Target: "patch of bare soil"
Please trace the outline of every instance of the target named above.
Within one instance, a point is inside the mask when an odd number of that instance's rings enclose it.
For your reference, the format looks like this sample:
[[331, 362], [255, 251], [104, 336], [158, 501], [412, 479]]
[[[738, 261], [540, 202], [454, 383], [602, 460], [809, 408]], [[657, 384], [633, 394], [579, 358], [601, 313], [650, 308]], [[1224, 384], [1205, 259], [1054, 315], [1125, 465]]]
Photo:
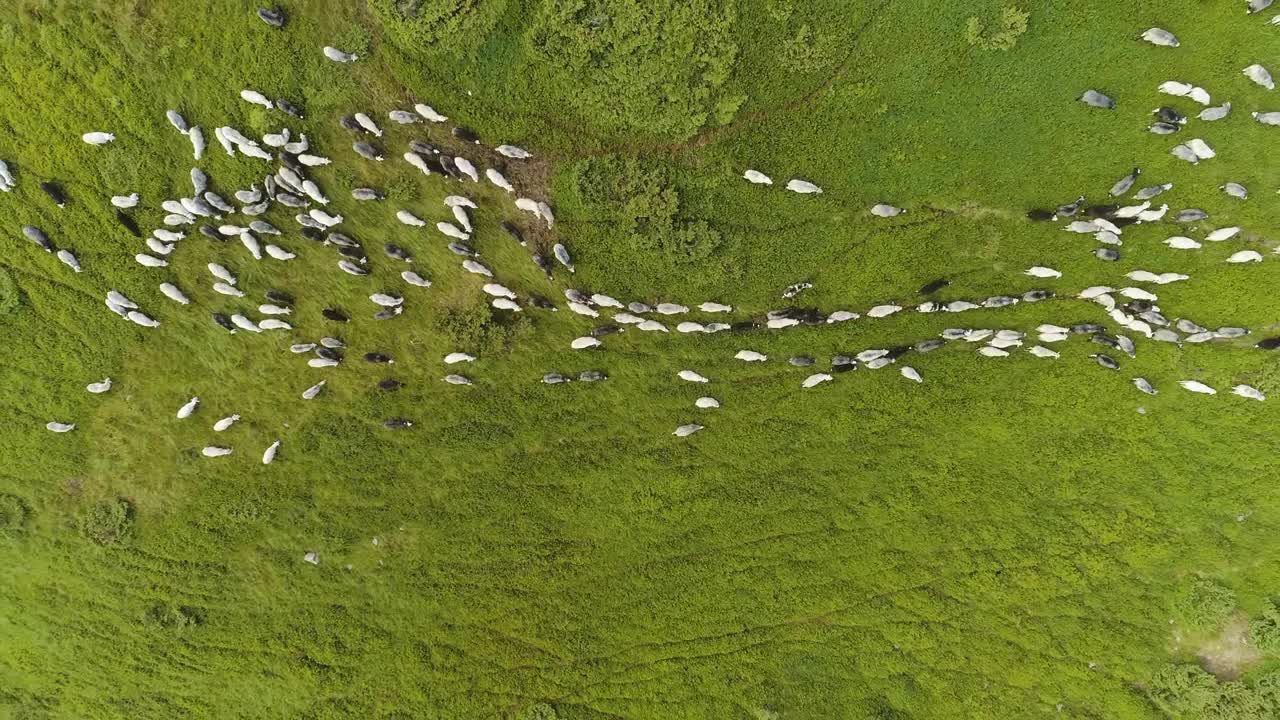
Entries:
[[1227, 624], [1219, 635], [1207, 641], [1196, 650], [1201, 667], [1222, 681], [1236, 680], [1248, 669], [1262, 659], [1262, 653], [1248, 641], [1248, 617], [1239, 614]]

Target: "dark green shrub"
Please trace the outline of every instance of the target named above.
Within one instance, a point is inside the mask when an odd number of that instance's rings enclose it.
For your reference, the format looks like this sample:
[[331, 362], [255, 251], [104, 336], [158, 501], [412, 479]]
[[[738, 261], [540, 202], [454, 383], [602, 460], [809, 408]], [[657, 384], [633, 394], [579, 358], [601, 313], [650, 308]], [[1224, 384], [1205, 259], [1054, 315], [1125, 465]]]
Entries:
[[[717, 108], [717, 91], [728, 77], [737, 55], [737, 46], [729, 39], [734, 16], [732, 4], [718, 0], [653, 0], [644, 3], [625, 0], [547, 0], [534, 20], [530, 39], [534, 54], [545, 62], [546, 71], [561, 86], [575, 89], [566, 95], [569, 103], [610, 130], [634, 130], [683, 140], [699, 130]], [[724, 118], [723, 107], [717, 115]]]
[[1027, 31], [1030, 14], [1015, 6], [1010, 6], [1002, 9], [1000, 22], [993, 28], [986, 27], [978, 17], [970, 17], [967, 22], [965, 33], [967, 44], [987, 50], [998, 50], [1007, 51], [1014, 48], [1019, 37]]
[[1249, 625], [1249, 639], [1259, 650], [1271, 654], [1280, 653], [1280, 607], [1273, 602], [1265, 609], [1260, 617], [1251, 621]]
[[1187, 626], [1199, 629], [1215, 629], [1225, 623], [1236, 607], [1236, 597], [1230, 589], [1206, 579], [1198, 579], [1176, 600], [1175, 609]]
[[1218, 692], [1218, 685], [1215, 678], [1196, 665], [1168, 665], [1154, 676], [1148, 686], [1148, 694], [1159, 707], [1177, 717], [1186, 714], [1198, 713], [1211, 704], [1216, 699]]
[[658, 255], [669, 264], [677, 266], [702, 260], [714, 253], [721, 241], [720, 233], [704, 221], [685, 222], [678, 219], [680, 198], [666, 167], [633, 158], [608, 157], [588, 160], [577, 168], [577, 188], [585, 203], [591, 205], [593, 211], [612, 213], [618, 222], [618, 231], [636, 251]]
[[132, 505], [125, 499], [120, 498], [112, 500], [104, 500], [96, 504], [80, 521], [80, 528], [83, 534], [95, 543], [104, 546], [114, 545], [126, 540], [131, 531], [134, 514]]
[[531, 332], [531, 324], [522, 313], [500, 320], [494, 316], [488, 303], [481, 298], [463, 303], [442, 306], [432, 319], [435, 329], [448, 337], [452, 347], [467, 348], [491, 354], [500, 354], [508, 351]]
[[537, 703], [527, 708], [520, 716], [520, 720], [559, 720], [559, 716], [553, 707], [546, 703]]
[[22, 303], [21, 293], [11, 273], [0, 267], [0, 318], [16, 312]]
[[388, 34], [396, 44], [409, 51], [442, 48], [467, 50], [479, 45], [497, 22], [505, 8], [506, 3], [495, 0], [374, 0], [370, 4]]
[[0, 535], [9, 534], [15, 534], [23, 530], [29, 515], [29, 510], [23, 499], [15, 495], [7, 494], [0, 494]]

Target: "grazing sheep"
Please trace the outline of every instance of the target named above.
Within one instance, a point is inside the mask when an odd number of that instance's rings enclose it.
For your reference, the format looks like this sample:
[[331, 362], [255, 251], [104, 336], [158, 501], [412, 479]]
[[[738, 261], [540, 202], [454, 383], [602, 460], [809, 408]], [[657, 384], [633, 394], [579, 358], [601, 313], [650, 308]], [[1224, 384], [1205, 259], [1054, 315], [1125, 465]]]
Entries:
[[[442, 123], [447, 121], [448, 117], [440, 114], [430, 106], [422, 103], [417, 103], [414, 107], [415, 111], [426, 120], [436, 123]], [[499, 152], [510, 157], [519, 157], [515, 155], [508, 155], [504, 152], [502, 152], [502, 148], [506, 147], [508, 148], [513, 146], [500, 146], [498, 149]]]
[[752, 169], [748, 169], [744, 173], [743, 177], [750, 182], [754, 184], [771, 185], [773, 184], [772, 178], [758, 171]]
[[458, 170], [468, 177], [474, 182], [479, 182], [479, 175], [475, 166], [467, 159], [457, 155], [453, 160]]
[[767, 356], [759, 352], [748, 350], [742, 350], [737, 352], [734, 356], [735, 359], [751, 362], [763, 362], [768, 360]]
[[70, 251], [63, 249], [59, 249], [56, 253], [57, 259], [77, 273], [81, 272], [81, 267], [77, 258]]
[[1242, 72], [1246, 77], [1256, 84], [1268, 90], [1274, 90], [1275, 84], [1270, 73], [1266, 68], [1259, 64], [1254, 64], [1245, 68]]
[[833, 375], [825, 373], [816, 373], [807, 377], [801, 384], [802, 388], [812, 388], [825, 382], [829, 382], [834, 379]]
[[431, 281], [424, 278], [415, 272], [406, 270], [401, 272], [400, 274], [403, 280], [408, 283], [415, 286], [427, 288], [432, 286]]
[[322, 50], [324, 56], [330, 60], [339, 63], [350, 63], [358, 60], [358, 56], [340, 50], [330, 46], [324, 46]]
[[469, 272], [492, 278], [494, 274], [484, 265], [473, 260], [468, 259], [462, 262], [462, 267]]
[[819, 194], [823, 192], [822, 188], [808, 181], [797, 179], [792, 179], [787, 182], [786, 189], [799, 194]]
[[1201, 382], [1193, 380], [1181, 380], [1178, 384], [1190, 392], [1202, 394], [1213, 395], [1217, 394], [1217, 390]]
[[505, 157], [516, 159], [530, 159], [533, 155], [523, 148], [511, 145], [501, 145], [496, 148], [497, 152]]
[[1178, 47], [1180, 43], [1177, 37], [1172, 33], [1164, 29], [1156, 27], [1152, 27], [1143, 33], [1140, 38], [1154, 45], [1166, 47]]
[[186, 419], [192, 415], [200, 403], [200, 400], [198, 396], [194, 396], [177, 411], [176, 416], [179, 419]]
[[871, 214], [877, 217], [886, 218], [895, 217], [907, 212], [904, 208], [897, 207], [881, 203], [873, 206], [870, 210]]
[[239, 314], [232, 314], [230, 318], [233, 324], [241, 329], [251, 332], [257, 333], [261, 332], [261, 328], [256, 324], [243, 315]]
[[1257, 389], [1248, 385], [1241, 384], [1233, 386], [1231, 390], [1232, 394], [1242, 397], [1259, 401], [1263, 401], [1266, 399], [1264, 394]]
[[177, 287], [171, 283], [165, 282], [160, 284], [159, 288], [162, 294], [180, 304], [185, 305], [190, 304], [190, 299]]
[[672, 434], [678, 437], [687, 437], [705, 428], [704, 426], [697, 424], [691, 423], [678, 426]]
[[49, 421], [45, 426], [48, 431], [56, 433], [65, 433], [73, 431], [77, 425], [53, 421]]
[[109, 376], [101, 381], [91, 383], [85, 386], [87, 391], [92, 394], [102, 394], [108, 392], [112, 387], [112, 381]]
[[1116, 109], [1116, 102], [1110, 97], [1096, 90], [1088, 89], [1078, 98], [1080, 102], [1092, 107], [1097, 108], [1112, 110]]
[[1248, 199], [1249, 194], [1247, 188], [1240, 183], [1232, 182], [1228, 182], [1219, 187], [1225, 194], [1238, 199]]
[[1225, 262], [1235, 264], [1256, 262], [1260, 262], [1264, 259], [1259, 252], [1252, 250], [1243, 250], [1235, 253], [1228, 258]]
[[504, 190], [510, 193], [515, 193], [515, 188], [502, 173], [495, 169], [490, 168], [485, 171], [486, 177], [491, 183]]
[[107, 132], [96, 131], [83, 134], [82, 139], [86, 144], [101, 146], [112, 142], [117, 138], [114, 134]]
[[473, 385], [472, 381], [464, 376], [456, 374], [449, 374], [444, 379], [445, 382], [452, 385]]
[[1062, 273], [1054, 269], [1042, 266], [1033, 266], [1024, 271], [1023, 275], [1040, 278], [1062, 278]]

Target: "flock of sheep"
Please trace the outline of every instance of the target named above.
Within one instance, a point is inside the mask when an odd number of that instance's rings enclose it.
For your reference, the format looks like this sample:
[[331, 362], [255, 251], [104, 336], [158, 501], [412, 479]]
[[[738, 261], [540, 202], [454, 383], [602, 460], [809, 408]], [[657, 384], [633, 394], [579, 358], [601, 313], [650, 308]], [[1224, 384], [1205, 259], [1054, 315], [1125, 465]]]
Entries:
[[[240, 261], [288, 262], [298, 256], [287, 238], [293, 234], [334, 250], [336, 268], [357, 278], [370, 275], [365, 249], [345, 231], [344, 218], [311, 172], [333, 161], [313, 148], [306, 135], [287, 127], [255, 139], [226, 124], [212, 134], [225, 153], [268, 164], [261, 183], [222, 195], [199, 167], [191, 169], [191, 195], [161, 200], [164, 224], [146, 237], [127, 211], [143, 203], [136, 192], [110, 197], [118, 220], [145, 245], [134, 257], [139, 265], [162, 276], [191, 230], [212, 240], [239, 246]], [[1125, 275], [1131, 286], [1094, 286], [1072, 293], [1129, 334], [1108, 331], [1101, 322], [1042, 324], [1030, 332], [1012, 328], [950, 327], [938, 336], [899, 346], [868, 349], [831, 358], [830, 369], [810, 373], [799, 385], [810, 389], [856, 368], [879, 369], [952, 343], [972, 343], [982, 357], [1001, 358], [1022, 347], [1038, 359], [1060, 357], [1050, 346], [1080, 335], [1100, 347], [1090, 357], [1105, 369], [1120, 370], [1118, 355], [1135, 357], [1137, 336], [1168, 343], [1197, 343], [1242, 337], [1250, 330], [1236, 327], [1206, 328], [1186, 318], [1171, 319], [1162, 311], [1157, 294], [1139, 285], [1162, 286], [1189, 280], [1185, 274], [1138, 269]], [[732, 315], [734, 306], [709, 300], [693, 308], [675, 303], [624, 302], [604, 293], [565, 289], [566, 308], [593, 321], [608, 313], [608, 320], [568, 343], [575, 351], [606, 347], [608, 337], [629, 327], [641, 332], [676, 333], [744, 332], [884, 318], [904, 311], [953, 314], [1039, 302], [1060, 296], [1050, 287], [984, 298], [943, 299], [938, 296], [950, 283], [943, 277], [920, 288], [916, 304], [882, 303], [861, 312], [790, 307], [730, 322], [707, 319]], [[1106, 204], [1088, 205], [1084, 196], [1055, 208], [1028, 212], [1032, 221], [1066, 221], [1065, 232], [1091, 235], [1099, 244], [1094, 254], [1103, 261], [1116, 261], [1126, 227], [1171, 221], [1186, 226], [1209, 219], [1206, 212], [1194, 208], [1171, 212], [1167, 202], [1153, 208], [1152, 201], [1174, 187], [1172, 182], [1138, 187], [1141, 171], [1137, 168], [1111, 186]], [[476, 133], [462, 126], [451, 127], [452, 149], [414, 140], [400, 156], [413, 171], [446, 177], [460, 189], [484, 179], [512, 196], [512, 206], [549, 230], [556, 224], [553, 208], [545, 201], [523, 196], [507, 177], [504, 164], [533, 157], [514, 144], [485, 149]], [[405, 226], [437, 231], [466, 272], [480, 276], [480, 289], [498, 311], [517, 313], [528, 307], [555, 310], [557, 304], [536, 294], [525, 297], [499, 281], [469, 243], [475, 231], [471, 213], [478, 205], [459, 189], [442, 202], [448, 219], [432, 223], [403, 208], [393, 214]], [[211, 320], [230, 333], [297, 332], [290, 321], [294, 300], [286, 291], [266, 290], [255, 313], [210, 311]], [[410, 268], [399, 272], [403, 287], [370, 292], [374, 321], [400, 317], [408, 296], [431, 287], [431, 281]], [[339, 121], [356, 136], [351, 153], [366, 162], [384, 162], [386, 132], [372, 116], [358, 112]], [[342, 365], [346, 346], [337, 336], [296, 342], [289, 348], [318, 370]], [[168, 310], [144, 308], [116, 289], [107, 290], [104, 302], [111, 312], [142, 327], [157, 328]], [[212, 290], [241, 304], [249, 296], [230, 267], [216, 262], [207, 264]], [[389, 125], [447, 124], [450, 119], [427, 104], [386, 112]], [[555, 269], [552, 258], [571, 274], [575, 269], [567, 247], [557, 241], [548, 248], [535, 243], [530, 258], [549, 278]], [[240, 98], [278, 113], [282, 121], [296, 124], [304, 115], [297, 105], [246, 88]], [[204, 130], [172, 109], [165, 114], [174, 129], [188, 138], [197, 163], [206, 151]], [[23, 226], [25, 236], [78, 273], [80, 260], [35, 226]], [[1177, 134], [1191, 121], [1181, 110], [1167, 105], [1156, 110], [1152, 133]], [[1209, 92], [1190, 84], [1171, 80], [1159, 86], [1161, 92], [1209, 107]], [[1214, 158], [1215, 151], [1198, 137], [1173, 147], [1172, 154], [1193, 164]], [[545, 384], [604, 381], [605, 373], [591, 369], [572, 376], [551, 371], [541, 378]], [[159, 279], [160, 292], [178, 307], [193, 304], [176, 281]], [[1240, 237], [1241, 228], [1232, 226], [1202, 232], [1204, 243], [1228, 242]], [[1179, 47], [1180, 41], [1170, 32], [1154, 27], [1140, 37], [1158, 46]], [[349, 188], [352, 202], [384, 202], [384, 193], [378, 187]], [[1090, 106], [1114, 110], [1117, 102], [1098, 90], [1089, 90], [1079, 98]], [[291, 213], [297, 228], [288, 233], [263, 217], [272, 210]], [[413, 252], [390, 242], [381, 249], [392, 261], [412, 265]], [[1164, 241], [1171, 250], [1199, 250], [1202, 241], [1177, 234]], [[1231, 102], [1201, 111], [1196, 122], [1218, 121], [1231, 113]], [[908, 211], [882, 202], [870, 208], [871, 216], [888, 220]], [[1028, 267], [1024, 275], [1049, 282], [1063, 275], [1049, 266]], [[109, 147], [116, 139], [111, 132], [91, 131], [81, 137], [88, 144]], [[820, 186], [795, 177], [784, 187], [798, 194], [822, 193]], [[1262, 65], [1250, 65], [1244, 74], [1269, 90], [1274, 85]], [[527, 248], [526, 231], [513, 219], [500, 226], [516, 242]], [[1229, 264], [1263, 261], [1257, 250], [1241, 249], [1226, 259]], [[282, 29], [287, 21], [279, 11], [260, 10], [257, 15], [270, 26]], [[359, 57], [327, 46], [322, 55], [336, 63], [352, 63]], [[201, 404], [195, 396], [175, 410], [178, 419], [195, 417]], [[742, 177], [763, 188], [774, 183], [764, 172], [748, 168]], [[692, 404], [702, 413], [721, 407], [718, 398], [702, 394]], [[450, 367], [477, 359], [463, 350], [444, 355], [443, 364]], [[733, 357], [741, 362], [769, 362], [767, 355], [745, 348]], [[40, 186], [61, 207], [67, 200], [59, 185], [47, 181]], [[677, 378], [697, 385], [712, 380], [694, 369], [683, 369]], [[201, 450], [207, 458], [232, 454], [232, 447], [213, 442]], [[10, 191], [16, 184], [6, 164], [0, 160], [0, 191]], [[1254, 400], [1266, 399], [1257, 388], [1236, 384], [1230, 392]], [[1191, 392], [1215, 394], [1217, 390], [1197, 380], [1183, 380], [1180, 385]], [[351, 321], [343, 309], [325, 308], [322, 315], [333, 324]], [[696, 421], [677, 426], [673, 434], [684, 438], [705, 428]], [[322, 379], [300, 392], [304, 401], [318, 397], [328, 381]], [[233, 413], [212, 424], [213, 432], [225, 432], [241, 418]], [[898, 370], [909, 382], [924, 383], [924, 375], [905, 363]], [[1249, 197], [1244, 185], [1227, 182], [1221, 191], [1239, 199]], [[1280, 112], [1253, 112], [1259, 122], [1280, 126]], [[87, 384], [90, 394], [111, 392], [111, 378]], [[471, 385], [467, 375], [450, 371], [442, 380], [452, 385]], [[261, 462], [272, 463], [282, 443], [277, 439], [267, 445]], [[367, 352], [364, 361], [389, 365], [394, 359], [380, 352]], [[1146, 378], [1133, 377], [1133, 385], [1146, 394], [1159, 392]], [[46, 429], [58, 433], [74, 430], [74, 422], [50, 421]], [[815, 367], [815, 358], [800, 355], [787, 360], [795, 367]], [[383, 425], [391, 430], [412, 427], [410, 419], [390, 418]], [[798, 282], [782, 294], [792, 300], [812, 285]], [[384, 392], [398, 389], [401, 382], [390, 378], [378, 383]], [[1280, 346], [1280, 337], [1257, 343], [1266, 350]], [[1251, 12], [1266, 8], [1271, 0], [1251, 0]]]

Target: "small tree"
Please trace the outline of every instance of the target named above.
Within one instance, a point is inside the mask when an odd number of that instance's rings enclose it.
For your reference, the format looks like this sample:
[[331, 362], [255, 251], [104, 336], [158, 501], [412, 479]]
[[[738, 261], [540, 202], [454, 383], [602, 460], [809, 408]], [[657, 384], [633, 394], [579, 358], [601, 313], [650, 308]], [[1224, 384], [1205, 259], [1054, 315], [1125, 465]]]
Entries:
[[98, 503], [85, 515], [81, 518], [80, 527], [83, 534], [95, 543], [104, 546], [114, 545], [124, 541], [130, 533], [134, 514], [132, 506], [127, 499], [118, 498], [113, 500], [104, 500]]

